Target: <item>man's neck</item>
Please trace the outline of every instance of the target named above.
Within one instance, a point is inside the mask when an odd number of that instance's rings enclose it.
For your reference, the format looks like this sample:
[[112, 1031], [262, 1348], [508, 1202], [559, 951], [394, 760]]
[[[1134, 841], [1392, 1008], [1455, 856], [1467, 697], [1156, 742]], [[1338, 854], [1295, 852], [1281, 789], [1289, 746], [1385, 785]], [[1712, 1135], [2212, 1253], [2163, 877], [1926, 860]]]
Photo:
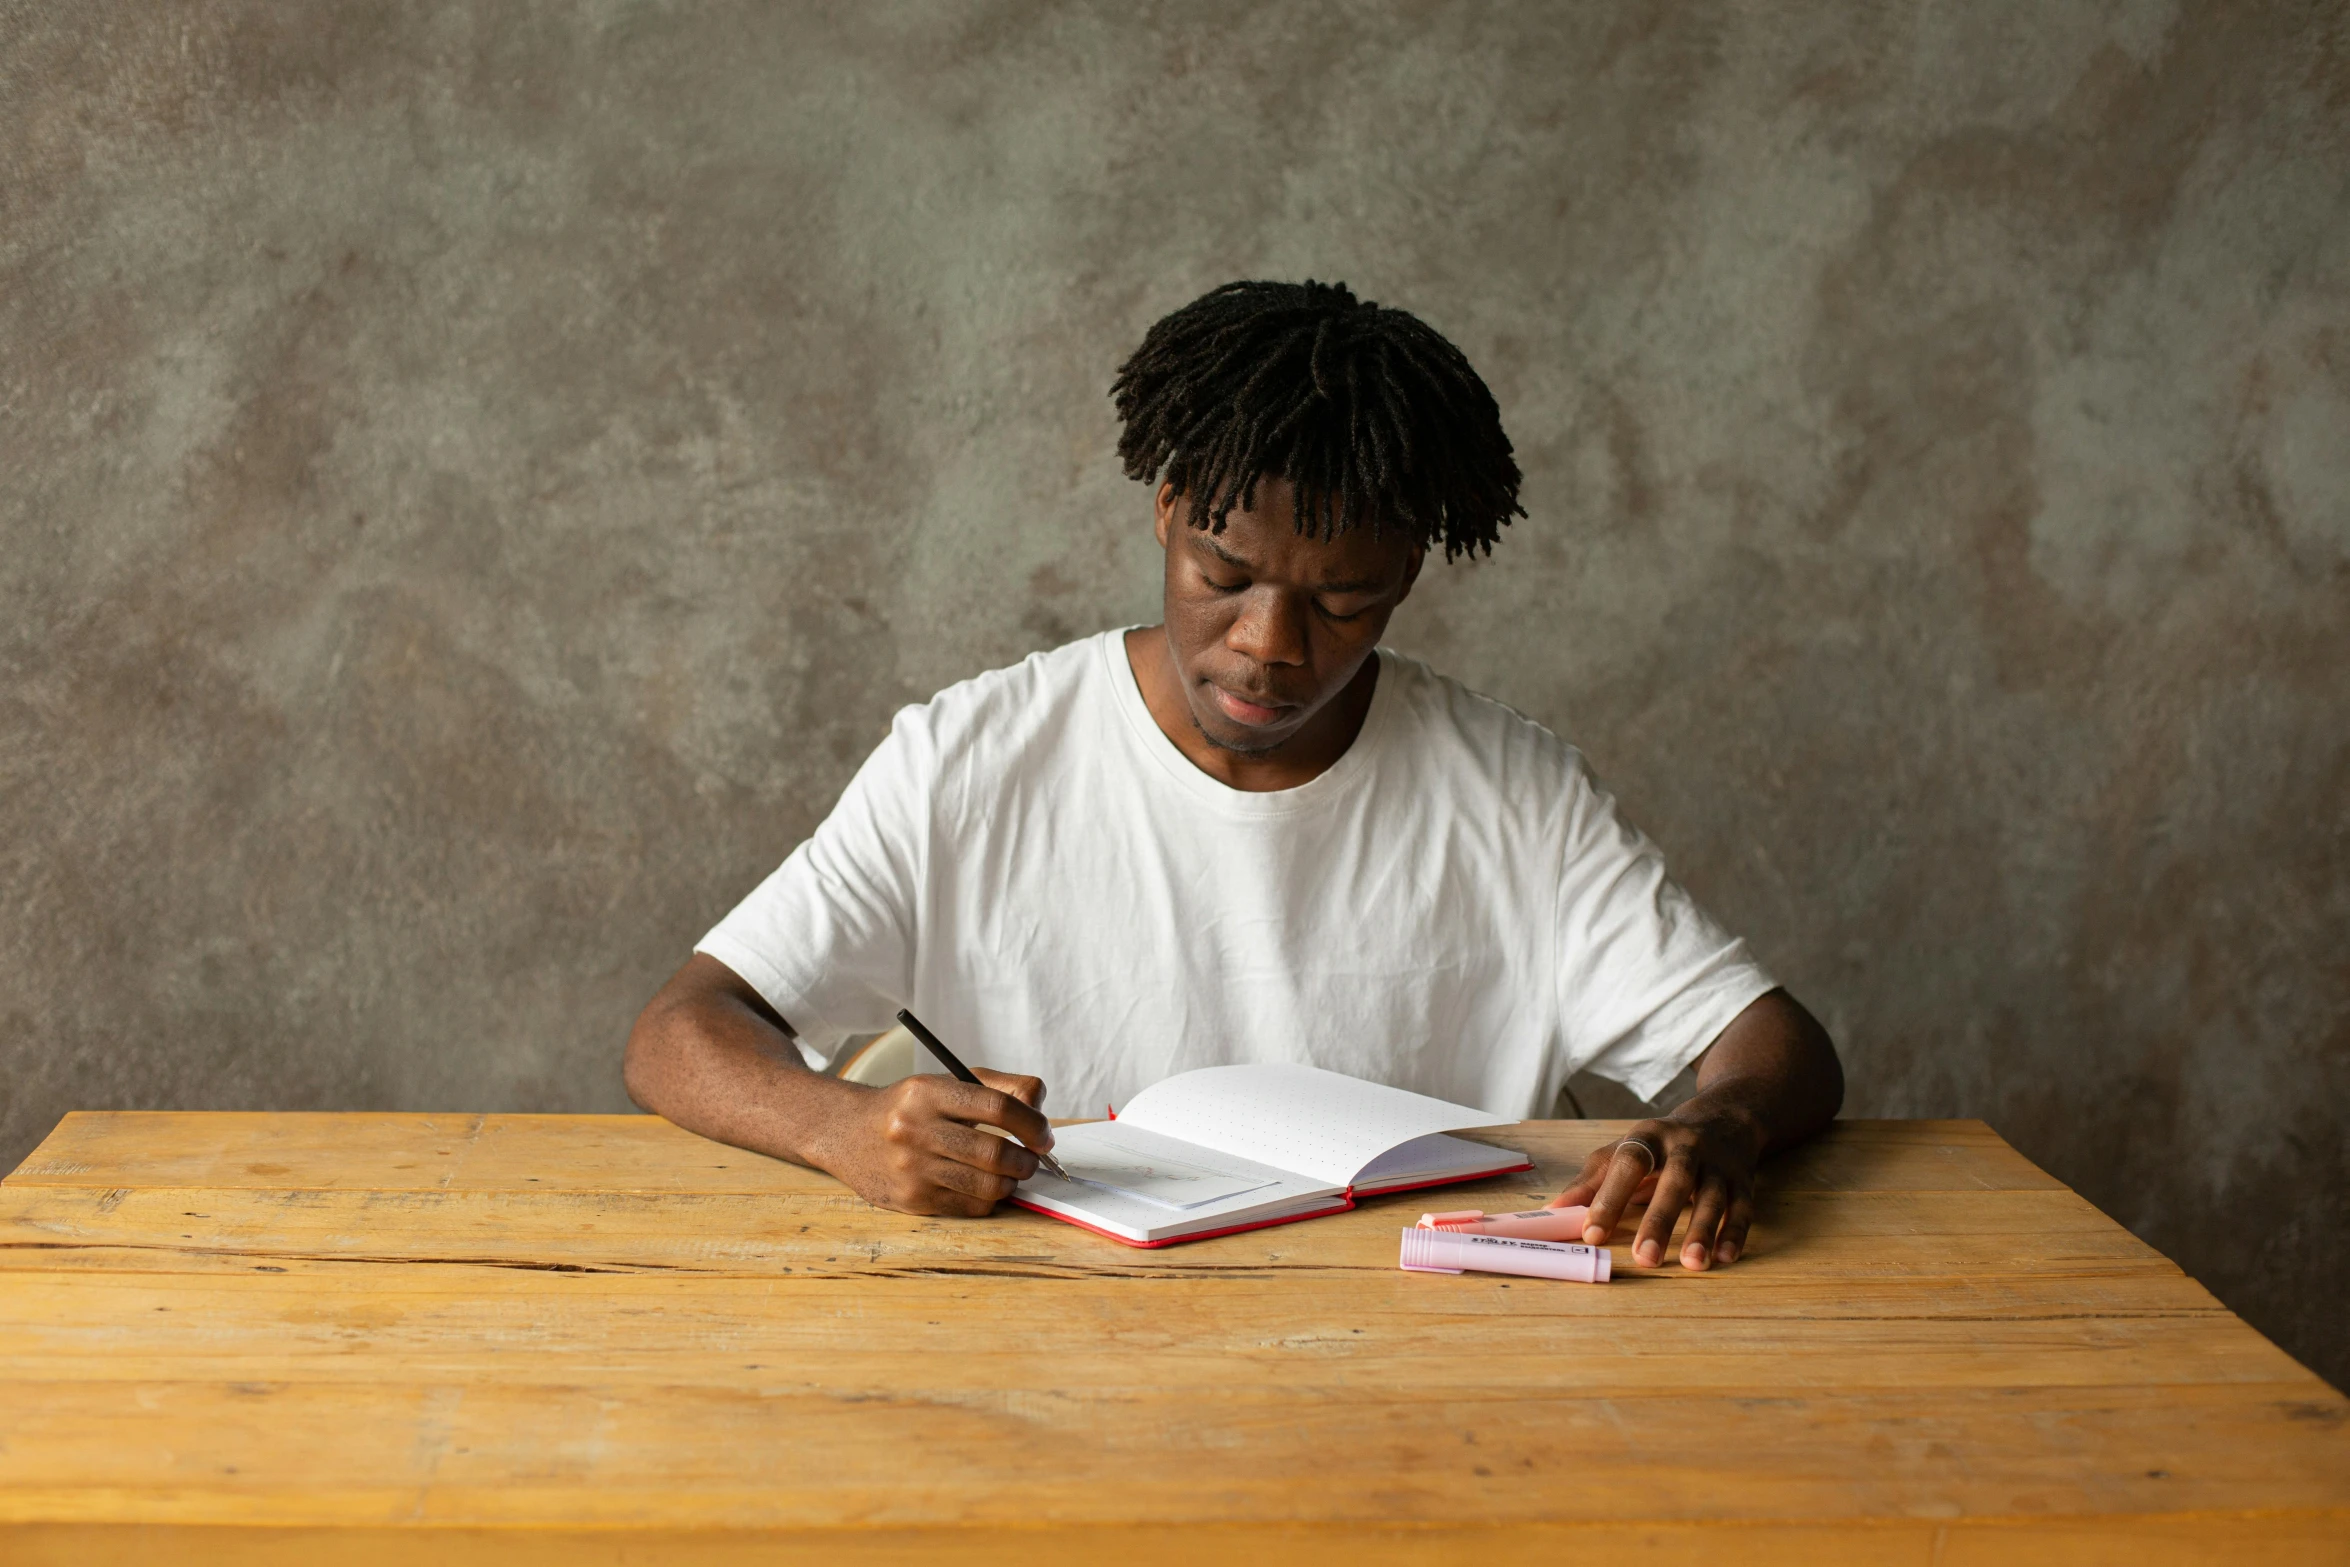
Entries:
[[1379, 658], [1373, 653], [1342, 690], [1295, 735], [1274, 749], [1262, 752], [1237, 751], [1211, 743], [1195, 721], [1162, 625], [1129, 630], [1124, 637], [1126, 656], [1148, 710], [1161, 733], [1200, 771], [1233, 789], [1246, 792], [1271, 792], [1299, 787], [1326, 771], [1352, 746], [1369, 712], [1379, 676]]

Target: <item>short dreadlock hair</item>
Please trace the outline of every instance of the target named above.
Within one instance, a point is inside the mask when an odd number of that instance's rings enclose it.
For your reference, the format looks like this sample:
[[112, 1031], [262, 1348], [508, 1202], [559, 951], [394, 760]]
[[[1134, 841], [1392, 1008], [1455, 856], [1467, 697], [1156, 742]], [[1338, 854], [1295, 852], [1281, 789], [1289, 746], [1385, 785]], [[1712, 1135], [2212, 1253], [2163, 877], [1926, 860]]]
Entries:
[[1447, 558], [1490, 550], [1503, 524], [1525, 514], [1517, 499], [1521, 476], [1490, 392], [1460, 350], [1410, 313], [1358, 300], [1344, 284], [1229, 282], [1159, 320], [1119, 371], [1111, 390], [1123, 428], [1118, 450], [1129, 478], [1154, 482], [1162, 475], [1190, 500], [1190, 523], [1220, 533], [1233, 507], [1251, 508], [1260, 480], [1286, 478], [1296, 489], [1298, 530], [1327, 538], [1356, 525], [1399, 529], [1423, 548], [1442, 544]]

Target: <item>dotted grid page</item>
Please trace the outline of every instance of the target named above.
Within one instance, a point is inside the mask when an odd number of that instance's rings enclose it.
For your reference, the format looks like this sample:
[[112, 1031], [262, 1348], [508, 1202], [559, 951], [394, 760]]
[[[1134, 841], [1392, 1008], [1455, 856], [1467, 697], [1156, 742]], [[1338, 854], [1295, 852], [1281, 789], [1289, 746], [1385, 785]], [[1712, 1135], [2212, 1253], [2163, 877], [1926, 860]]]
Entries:
[[1136, 1241], [1157, 1240], [1331, 1206], [1340, 1201], [1337, 1184], [1317, 1184], [1295, 1174], [1155, 1134], [1121, 1119], [1058, 1128], [1054, 1152], [1076, 1180], [1064, 1182], [1042, 1170], [1019, 1186], [1017, 1196], [1046, 1210]]
[[1365, 1168], [1397, 1145], [1434, 1133], [1498, 1124], [1491, 1113], [1309, 1066], [1290, 1064], [1252, 1064], [1202, 1068], [1165, 1079], [1140, 1093], [1119, 1112], [1118, 1124], [1129, 1124], [1208, 1149], [1294, 1171], [1337, 1185], [1351, 1185]]
[[1164, 1153], [1146, 1152], [1131, 1146], [1103, 1147], [1098, 1140], [1063, 1138], [1055, 1147], [1056, 1158], [1071, 1182], [1133, 1197], [1154, 1206], [1176, 1211], [1192, 1209], [1276, 1184], [1275, 1176], [1233, 1173], [1229, 1168], [1215, 1169]]

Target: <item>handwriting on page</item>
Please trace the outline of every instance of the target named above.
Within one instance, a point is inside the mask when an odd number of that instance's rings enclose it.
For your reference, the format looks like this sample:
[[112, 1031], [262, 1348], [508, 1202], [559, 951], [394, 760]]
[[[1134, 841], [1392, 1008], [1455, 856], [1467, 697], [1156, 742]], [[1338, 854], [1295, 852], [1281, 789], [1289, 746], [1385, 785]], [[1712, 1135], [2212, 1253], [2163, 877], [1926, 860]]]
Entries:
[[1061, 1161], [1073, 1181], [1114, 1191], [1160, 1207], [1176, 1210], [1193, 1208], [1275, 1183], [1250, 1176], [1225, 1174], [1176, 1160], [1090, 1151]]

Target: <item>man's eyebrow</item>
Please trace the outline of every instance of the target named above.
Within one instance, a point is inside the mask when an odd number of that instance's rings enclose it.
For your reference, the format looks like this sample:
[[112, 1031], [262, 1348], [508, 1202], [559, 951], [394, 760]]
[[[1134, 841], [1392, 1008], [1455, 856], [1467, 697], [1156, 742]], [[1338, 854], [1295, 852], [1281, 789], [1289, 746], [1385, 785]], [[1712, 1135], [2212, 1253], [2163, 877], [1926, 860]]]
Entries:
[[[1383, 592], [1389, 584], [1379, 580], [1350, 581], [1316, 583], [1314, 592], [1343, 595]], [[1212, 535], [1201, 532], [1194, 535], [1199, 545], [1225, 564], [1235, 569], [1252, 572], [1257, 569], [1253, 563], [1221, 546]]]
[[1198, 544], [1224, 563], [1237, 569], [1253, 571], [1254, 567], [1252, 563], [1222, 547], [1211, 534], [1202, 531], [1194, 533], [1194, 537]]

